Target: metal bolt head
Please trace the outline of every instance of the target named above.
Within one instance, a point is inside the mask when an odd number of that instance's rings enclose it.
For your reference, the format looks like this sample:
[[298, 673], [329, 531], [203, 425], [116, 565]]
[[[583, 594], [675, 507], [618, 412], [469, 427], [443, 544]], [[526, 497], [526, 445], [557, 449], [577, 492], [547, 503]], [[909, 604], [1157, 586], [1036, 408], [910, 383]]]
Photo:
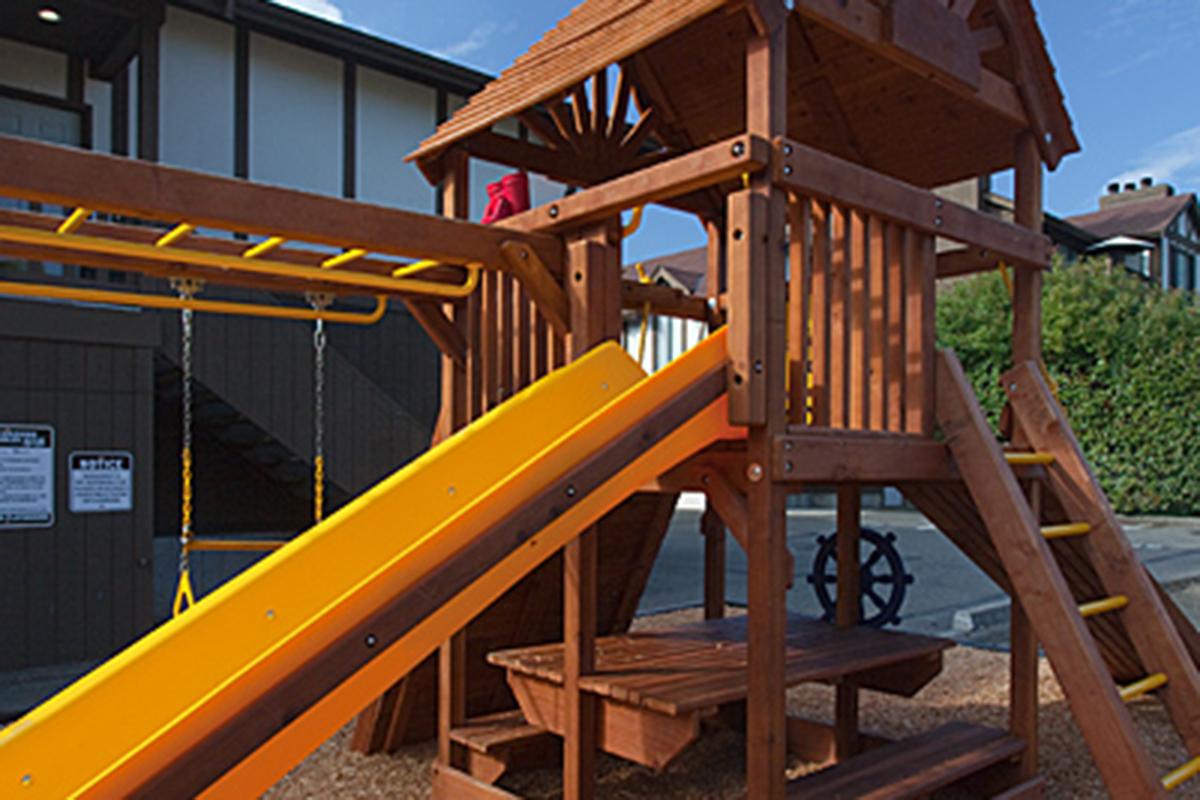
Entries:
[[456, 495], [456, 487], [452, 485], [450, 486], [449, 486], [447, 490], [447, 495], [452, 496]]
[[567, 485], [565, 492], [568, 497], [575, 497], [577, 492], [575, 485]]
[[762, 466], [756, 462], [749, 465], [746, 472], [748, 480], [754, 483], [760, 482], [762, 480], [764, 473]]
[[370, 648], [375, 646], [378, 642], [377, 638], [375, 634], [367, 634], [364, 641], [365, 641], [366, 646]]
[[764, 369], [762, 360], [755, 360], [753, 367], [755, 374], [762, 374]]
[[943, 224], [943, 220], [941, 216], [936, 216], [934, 222], [935, 227], [939, 227]]
[[792, 460], [786, 460], [784, 464], [784, 468], [786, 472], [792, 472], [794, 467]]
[[731, 152], [734, 157], [741, 157], [745, 152], [745, 143], [741, 141], [736, 141], [731, 148]]
[[20, 782], [22, 786], [31, 786], [33, 782], [33, 776], [27, 773], [21, 776]]
[[557, 205], [551, 205], [548, 213], [551, 218], [557, 218], [559, 215], [559, 209]]
[[794, 151], [793, 144], [788, 143], [784, 145], [783, 150], [784, 154], [788, 156], [792, 155]]
[[791, 164], [786, 164], [783, 168], [783, 175], [791, 175], [793, 172], [793, 168]]
[[940, 209], [944, 207], [944, 201], [940, 198], [935, 198], [935, 208]]
[[267, 609], [265, 613], [265, 618], [268, 620], [274, 620], [276, 616], [276, 613], [274, 609]]

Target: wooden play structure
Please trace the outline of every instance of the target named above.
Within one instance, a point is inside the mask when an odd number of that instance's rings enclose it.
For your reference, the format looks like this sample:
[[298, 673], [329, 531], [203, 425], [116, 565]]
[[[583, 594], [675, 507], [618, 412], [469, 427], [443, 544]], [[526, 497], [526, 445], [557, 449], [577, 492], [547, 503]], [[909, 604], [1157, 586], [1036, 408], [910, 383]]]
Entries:
[[[561, 761], [564, 797], [592, 797], [598, 751], [664, 769], [712, 723], [745, 727], [747, 796], [915, 798], [964, 782], [976, 796], [1039, 798], [1037, 657], [1044, 649], [1112, 797], [1159, 798], [1200, 773], [1200, 636], [1138, 562], [1048, 383], [1041, 357], [1040, 290], [1051, 247], [1042, 233], [1042, 170], [1078, 148], [1030, 2], [1018, 0], [586, 0], [409, 156], [441, 191], [444, 219], [5, 138], [0, 139], [0, 193], [65, 211], [0, 211], [0, 248], [10, 254], [224, 284], [403, 301], [443, 352], [440, 421], [431, 450], [0, 734], [0, 785], [16, 796], [244, 797], [262, 791], [356, 714], [355, 747], [371, 753], [436, 734], [435, 797], [502, 798], [504, 774]], [[863, 486], [896, 486], [1012, 598], [1010, 724], [1004, 731], [958, 722], [896, 742], [858, 730], [859, 693], [864, 688], [910, 697], [938, 676], [949, 641], [859, 625], [859, 516]], [[1008, 404], [1000, 437], [989, 425], [955, 355], [935, 349], [937, 280], [1005, 266], [1013, 273], [1013, 368], [1002, 377]], [[675, 628], [627, 633], [679, 491], [705, 493], [705, 621]], [[622, 212], [657, 203], [698, 216], [708, 234], [707, 298], [621, 278]], [[785, 497], [811, 485], [838, 487], [837, 616], [831, 624], [788, 614]], [[468, 222], [471, 159], [497, 163], [573, 186], [563, 197], [485, 225]], [[649, 378], [617, 346], [623, 308], [704, 320], [713, 334]], [[1010, 168], [1016, 176], [1013, 223], [949, 201], [932, 188]], [[1148, 694], [1160, 700], [1192, 761], [1153, 764], [1125, 704]], [[726, 528], [749, 556], [748, 614], [723, 619]], [[832, 725], [787, 716], [785, 691], [807, 681], [835, 686]], [[828, 767], [789, 782], [784, 773], [789, 753]], [[301, 318], [354, 312], [339, 298], [332, 309], [284, 308]], [[0, 293], [39, 293], [40, 287], [6, 281]], [[495, 132], [508, 119], [522, 124], [520, 138]], [[212, 229], [254, 236], [250, 243], [208, 233]]]

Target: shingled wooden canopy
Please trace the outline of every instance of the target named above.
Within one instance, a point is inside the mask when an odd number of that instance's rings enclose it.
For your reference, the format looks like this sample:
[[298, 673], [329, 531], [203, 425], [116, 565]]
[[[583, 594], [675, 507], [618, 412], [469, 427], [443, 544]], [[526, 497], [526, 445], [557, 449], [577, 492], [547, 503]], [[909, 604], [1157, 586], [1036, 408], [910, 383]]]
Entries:
[[[1042, 159], [1050, 168], [1079, 147], [1030, 1], [1023, 0], [796, 0], [790, 13], [788, 41], [789, 138], [920, 186], [934, 186], [1013, 166], [1013, 138], [1024, 129], [1036, 132]], [[747, 4], [728, 0], [586, 0], [449, 119], [410, 156], [432, 182], [441, 178], [443, 155], [461, 145], [475, 157], [537, 172], [574, 185], [590, 185], [675, 153], [711, 144], [742, 132], [745, 118], [745, 47], [755, 28]], [[541, 141], [523, 141], [492, 132], [497, 123], [515, 117]], [[615, 81], [596, 79], [615, 64]]]

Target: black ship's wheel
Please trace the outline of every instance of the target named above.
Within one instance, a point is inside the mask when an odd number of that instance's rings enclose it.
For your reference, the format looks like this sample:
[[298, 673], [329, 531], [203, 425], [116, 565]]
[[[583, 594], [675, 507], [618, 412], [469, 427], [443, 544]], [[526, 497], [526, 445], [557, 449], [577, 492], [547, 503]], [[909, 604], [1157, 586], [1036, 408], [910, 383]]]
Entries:
[[[861, 624], [876, 627], [900, 623], [899, 613], [904, 601], [908, 586], [913, 583], [914, 577], [906, 572], [899, 552], [895, 545], [896, 535], [891, 532], [883, 534], [868, 528], [861, 528], [860, 599], [859, 613]], [[817, 540], [819, 547], [814, 558], [812, 572], [807, 577], [823, 610], [823, 620], [834, 621], [836, 613], [836, 594], [837, 574], [836, 533], [828, 536], [819, 536]]]

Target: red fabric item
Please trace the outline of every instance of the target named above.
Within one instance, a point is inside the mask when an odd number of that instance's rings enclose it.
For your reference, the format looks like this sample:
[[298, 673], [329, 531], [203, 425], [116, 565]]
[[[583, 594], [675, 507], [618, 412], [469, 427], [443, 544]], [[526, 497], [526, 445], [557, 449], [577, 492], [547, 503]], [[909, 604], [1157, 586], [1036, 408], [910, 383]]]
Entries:
[[482, 224], [489, 224], [529, 209], [530, 205], [527, 173], [517, 172], [504, 176], [500, 181], [492, 183], [487, 186], [489, 201], [482, 219]]

